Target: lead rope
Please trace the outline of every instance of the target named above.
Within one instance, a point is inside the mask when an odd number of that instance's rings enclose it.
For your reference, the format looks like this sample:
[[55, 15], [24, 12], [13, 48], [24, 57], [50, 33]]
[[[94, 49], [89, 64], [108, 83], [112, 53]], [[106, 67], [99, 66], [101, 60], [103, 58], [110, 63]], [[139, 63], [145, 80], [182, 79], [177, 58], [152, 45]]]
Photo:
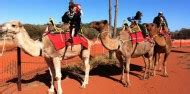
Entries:
[[5, 45], [5, 39], [6, 37], [4, 35], [3, 40], [3, 45], [0, 56], [3, 56]]

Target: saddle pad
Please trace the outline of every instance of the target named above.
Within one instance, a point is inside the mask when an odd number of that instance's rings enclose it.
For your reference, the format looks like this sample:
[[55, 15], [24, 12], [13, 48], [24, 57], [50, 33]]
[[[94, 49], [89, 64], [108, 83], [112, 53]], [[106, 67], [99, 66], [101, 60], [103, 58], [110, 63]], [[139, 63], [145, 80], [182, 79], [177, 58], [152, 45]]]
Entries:
[[[53, 44], [56, 50], [59, 50], [63, 48], [67, 45], [69, 45], [67, 46], [71, 45], [71, 43], [67, 41], [70, 37], [70, 33], [68, 32], [64, 34], [53, 34], [51, 33], [47, 34], [50, 40]], [[82, 36], [76, 35], [78, 36], [73, 37], [73, 41], [72, 45], [76, 45], [81, 44], [83, 47], [88, 48], [88, 42], [86, 38]]]
[[132, 44], [138, 43], [144, 41], [144, 39], [141, 31], [133, 33], [130, 33]]

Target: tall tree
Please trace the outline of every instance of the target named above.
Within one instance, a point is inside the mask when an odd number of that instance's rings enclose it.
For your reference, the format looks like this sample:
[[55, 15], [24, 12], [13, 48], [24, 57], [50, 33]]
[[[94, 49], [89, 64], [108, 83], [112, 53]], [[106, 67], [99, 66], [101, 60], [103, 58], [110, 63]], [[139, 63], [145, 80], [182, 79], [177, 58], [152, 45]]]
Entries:
[[114, 24], [114, 29], [113, 36], [116, 37], [117, 28], [117, 24], [118, 12], [118, 0], [116, 0], [115, 11]]
[[109, 25], [112, 26], [112, 0], [109, 0]]
[[[112, 28], [112, 0], [109, 0], [109, 25], [110, 27], [108, 28]], [[114, 52], [110, 51], [109, 52], [109, 59], [112, 59], [113, 54], [112, 56], [112, 53]], [[111, 36], [113, 36], [113, 33], [111, 29], [110, 34], [111, 32]]]

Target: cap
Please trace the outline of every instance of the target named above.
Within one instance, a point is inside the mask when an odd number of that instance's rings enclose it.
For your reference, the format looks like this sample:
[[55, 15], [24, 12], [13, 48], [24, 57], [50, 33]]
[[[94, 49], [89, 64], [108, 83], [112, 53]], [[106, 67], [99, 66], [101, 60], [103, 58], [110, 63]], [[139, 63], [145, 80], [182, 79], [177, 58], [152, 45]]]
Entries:
[[161, 11], [157, 14], [159, 15], [163, 15], [163, 12]]

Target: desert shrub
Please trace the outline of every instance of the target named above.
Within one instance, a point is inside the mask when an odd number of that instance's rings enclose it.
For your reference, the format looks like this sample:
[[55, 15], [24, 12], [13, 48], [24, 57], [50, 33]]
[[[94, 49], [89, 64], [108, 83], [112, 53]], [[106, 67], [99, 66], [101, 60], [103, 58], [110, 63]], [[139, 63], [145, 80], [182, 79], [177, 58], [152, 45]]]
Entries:
[[98, 33], [98, 31], [96, 31], [96, 30], [89, 27], [89, 24], [83, 24], [82, 27], [82, 33], [89, 39], [93, 39], [97, 37]]
[[29, 24], [25, 24], [24, 26], [26, 30], [32, 39], [36, 40], [37, 39], [41, 39], [43, 33], [45, 29], [45, 25], [35, 25]]
[[173, 40], [174, 39], [190, 39], [190, 29], [182, 28], [181, 30], [173, 32], [171, 32]]

